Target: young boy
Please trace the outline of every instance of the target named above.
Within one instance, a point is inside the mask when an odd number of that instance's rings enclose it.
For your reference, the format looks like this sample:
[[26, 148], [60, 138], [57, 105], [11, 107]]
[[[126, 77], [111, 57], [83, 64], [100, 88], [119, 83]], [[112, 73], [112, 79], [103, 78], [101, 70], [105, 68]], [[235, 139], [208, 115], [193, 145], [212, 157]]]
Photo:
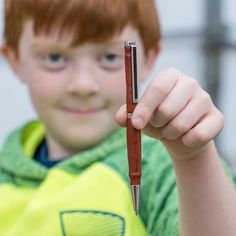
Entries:
[[160, 47], [160, 37], [159, 26], [153, 0], [138, 1], [132, 0], [117, 0], [113, 1], [101, 0], [36, 0], [5, 0], [5, 42], [2, 51], [16, 74], [27, 86], [34, 106], [39, 116], [39, 120], [28, 123], [11, 134], [6, 141], [0, 155], [0, 235], [89, 235], [115, 235], [203, 236], [218, 235], [236, 236], [236, 198], [235, 191], [221, 165], [213, 140], [223, 127], [223, 117], [212, 103], [208, 94], [200, 88], [196, 81], [175, 69], [169, 69], [162, 72], [154, 78], [146, 90], [134, 112], [132, 120], [134, 126], [143, 131], [142, 156], [142, 166], [143, 170], [140, 200], [140, 215], [136, 217], [132, 204], [128, 179], [125, 129], [117, 128], [126, 124], [125, 88], [123, 46], [125, 40], [135, 40], [138, 46], [138, 65], [140, 81], [145, 79], [152, 67]]

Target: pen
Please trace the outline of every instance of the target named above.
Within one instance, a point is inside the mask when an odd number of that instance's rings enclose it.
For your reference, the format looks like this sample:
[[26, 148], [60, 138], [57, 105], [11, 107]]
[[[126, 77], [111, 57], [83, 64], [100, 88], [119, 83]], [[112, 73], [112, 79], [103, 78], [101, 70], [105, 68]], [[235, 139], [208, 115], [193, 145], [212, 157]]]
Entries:
[[127, 139], [127, 148], [129, 168], [129, 174], [131, 189], [134, 208], [136, 215], [139, 211], [139, 194], [140, 190], [141, 170], [141, 131], [134, 128], [131, 122], [132, 115], [138, 101], [138, 92], [137, 69], [137, 57], [136, 42], [132, 41], [125, 41], [125, 63], [126, 85], [126, 92], [127, 114], [127, 129], [126, 133]]

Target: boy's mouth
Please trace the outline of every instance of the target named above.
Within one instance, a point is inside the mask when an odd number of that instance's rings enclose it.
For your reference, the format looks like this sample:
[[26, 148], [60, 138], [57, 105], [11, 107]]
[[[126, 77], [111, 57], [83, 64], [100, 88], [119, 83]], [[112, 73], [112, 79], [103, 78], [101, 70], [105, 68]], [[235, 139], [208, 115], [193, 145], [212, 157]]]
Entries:
[[70, 114], [80, 116], [85, 116], [94, 115], [102, 111], [103, 110], [105, 109], [103, 108], [93, 108], [85, 109], [81, 109], [75, 108], [77, 109], [71, 108], [63, 108], [64, 111]]

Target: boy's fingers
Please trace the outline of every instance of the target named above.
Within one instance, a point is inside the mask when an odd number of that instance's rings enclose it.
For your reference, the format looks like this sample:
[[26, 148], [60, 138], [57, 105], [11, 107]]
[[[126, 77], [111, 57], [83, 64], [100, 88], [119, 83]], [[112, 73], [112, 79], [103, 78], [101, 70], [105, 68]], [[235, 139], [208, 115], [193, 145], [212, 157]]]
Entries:
[[123, 105], [122, 105], [118, 111], [115, 116], [115, 120], [120, 126], [125, 127], [126, 125], [127, 115], [126, 108], [126, 104], [125, 104]]
[[161, 140], [163, 137], [162, 132], [162, 128], [153, 128], [153, 127], [149, 122], [144, 128], [142, 131], [148, 136], [152, 137], [153, 138]]
[[172, 71], [167, 70], [158, 75], [155, 79], [153, 79], [147, 88], [136, 107], [133, 114], [132, 122], [135, 128], [140, 129], [142, 129], [149, 122], [151, 118], [153, 113], [159, 106], [168, 95], [174, 87], [176, 85], [178, 78], [177, 74], [172, 72]]
[[163, 127], [183, 110], [199, 87], [199, 86], [195, 80], [188, 78], [185, 76], [187, 79], [179, 81], [177, 83], [174, 89], [173, 89], [162, 103], [155, 112], [151, 120], [151, 124], [156, 127]]
[[217, 110], [215, 110], [215, 111], [204, 117], [198, 125], [197, 125], [187, 133], [183, 136], [182, 140], [185, 146], [192, 148], [194, 148], [202, 146], [210, 141], [216, 137], [220, 132], [223, 128], [224, 124], [224, 119], [222, 114]]
[[197, 124], [199, 123], [200, 119], [206, 115], [209, 111], [211, 100], [210, 100], [206, 98], [206, 100], [203, 96], [201, 97], [199, 96], [200, 98], [197, 97], [192, 99], [179, 114], [170, 121], [163, 129], [163, 136], [168, 139], [171, 140], [179, 138], [181, 136], [186, 133], [190, 130]]

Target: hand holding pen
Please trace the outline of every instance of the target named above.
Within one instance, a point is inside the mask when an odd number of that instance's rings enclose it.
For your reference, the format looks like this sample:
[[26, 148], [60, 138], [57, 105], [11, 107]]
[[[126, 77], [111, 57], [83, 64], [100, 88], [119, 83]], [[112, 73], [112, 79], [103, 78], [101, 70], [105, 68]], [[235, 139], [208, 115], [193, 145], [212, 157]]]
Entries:
[[139, 196], [141, 173], [141, 131], [133, 127], [131, 121], [133, 112], [138, 102], [138, 92], [137, 69], [137, 58], [136, 43], [133, 41], [126, 41], [125, 44], [125, 61], [126, 83], [126, 92], [127, 114], [127, 145], [129, 168], [129, 172], [130, 182], [133, 200], [134, 207], [136, 214], [138, 214], [139, 208]]
[[[127, 134], [129, 165], [129, 170], [131, 186], [139, 185], [141, 173], [140, 163], [133, 160], [140, 160], [136, 153], [140, 153], [137, 147], [136, 134], [134, 127], [142, 131], [146, 135], [158, 140], [163, 144], [170, 155], [176, 172], [176, 177], [184, 197], [179, 198], [181, 207], [184, 214], [193, 215], [194, 219], [201, 214], [204, 220], [200, 222], [200, 226], [204, 221], [205, 211], [202, 212], [196, 205], [196, 199], [191, 197], [199, 194], [199, 186], [204, 188], [209, 193], [209, 185], [204, 181], [210, 177], [202, 178], [202, 174], [207, 174], [205, 167], [209, 165], [209, 160], [213, 161], [219, 166], [218, 155], [213, 140], [223, 128], [223, 119], [222, 115], [213, 104], [209, 96], [194, 79], [173, 68], [162, 71], [151, 80], [138, 104], [134, 110], [137, 89], [132, 82], [131, 77], [135, 82], [136, 66], [132, 58], [136, 55], [135, 50], [135, 44], [132, 48], [133, 43], [127, 42], [125, 45], [126, 56], [127, 104], [120, 108], [116, 115], [116, 120], [119, 125], [123, 126], [127, 126]], [[134, 205], [137, 213], [138, 209], [138, 198], [136, 189], [132, 187], [134, 195]], [[153, 66], [152, 55], [145, 58], [145, 65]], [[210, 206], [215, 195], [213, 190], [212, 198], [208, 198]], [[199, 185], [199, 176], [201, 176], [202, 184]], [[186, 182], [186, 178], [192, 180]], [[197, 198], [201, 201], [197, 206], [202, 202], [201, 198]], [[199, 169], [199, 164], [203, 167]], [[133, 127], [131, 124], [131, 116]], [[188, 199], [186, 202], [186, 195]], [[215, 205], [217, 210], [217, 203]], [[190, 210], [194, 208], [194, 211]]]

